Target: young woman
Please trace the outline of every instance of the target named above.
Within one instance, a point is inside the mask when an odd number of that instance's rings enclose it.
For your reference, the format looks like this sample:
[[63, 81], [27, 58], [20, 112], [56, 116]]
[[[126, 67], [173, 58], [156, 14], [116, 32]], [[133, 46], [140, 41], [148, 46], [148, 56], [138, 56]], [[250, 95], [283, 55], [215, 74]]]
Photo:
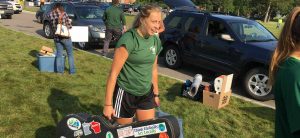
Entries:
[[[64, 48], [65, 48], [68, 56], [69, 68], [69, 72], [70, 74], [74, 74], [75, 73], [75, 69], [74, 60], [72, 43], [70, 37], [62, 37], [54, 34], [54, 41], [56, 48], [56, 72], [59, 73], [63, 74], [64, 72], [63, 52]], [[72, 28], [71, 21], [66, 13], [65, 11], [64, 13], [64, 9], [61, 4], [62, 3], [56, 3], [53, 8], [49, 15], [53, 32], [57, 31], [56, 30], [57, 25], [61, 19], [62, 24], [66, 26], [67, 26], [68, 30]]]
[[300, 74], [300, 13], [300, 7], [297, 7], [292, 10], [287, 19], [280, 35], [278, 45], [274, 52], [271, 63], [270, 68], [270, 80], [273, 85], [273, 91], [275, 95], [275, 105], [276, 109], [275, 126], [275, 137], [286, 138], [300, 137]]
[[109, 74], [107, 82], [105, 102], [104, 107], [103, 114], [109, 119], [116, 116], [116, 121], [120, 124], [127, 124], [132, 122], [135, 115], [138, 121], [153, 119], [155, 116], [155, 107], [159, 105], [158, 75], [157, 66], [157, 57], [162, 49], [160, 40], [157, 34], [164, 30], [161, 14], [161, 8], [155, 5], [147, 5], [142, 7], [140, 12], [137, 16], [132, 28], [122, 35], [116, 46], [115, 53], [110, 74]]

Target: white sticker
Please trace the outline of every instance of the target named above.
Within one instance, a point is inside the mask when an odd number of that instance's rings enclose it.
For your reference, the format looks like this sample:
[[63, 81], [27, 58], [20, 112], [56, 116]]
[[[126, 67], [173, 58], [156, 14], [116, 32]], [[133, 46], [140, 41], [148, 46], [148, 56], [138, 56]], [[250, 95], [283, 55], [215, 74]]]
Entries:
[[76, 118], [69, 118], [67, 121], [67, 123], [68, 127], [72, 130], [79, 130], [81, 126], [81, 122]]
[[74, 131], [74, 137], [79, 137], [83, 135], [83, 131], [81, 130], [76, 130], [78, 131]]
[[145, 126], [134, 128], [133, 129], [134, 137], [139, 137], [149, 135], [156, 134], [158, 133], [167, 132], [167, 131], [165, 123], [159, 123], [157, 124], [156, 124]]
[[133, 136], [133, 133], [132, 126], [127, 126], [129, 127], [125, 127], [123, 128], [117, 129], [118, 136], [119, 138], [123, 138]]
[[93, 133], [90, 131], [90, 123], [84, 123], [82, 124], [84, 135], [86, 135], [84, 136], [89, 135]]

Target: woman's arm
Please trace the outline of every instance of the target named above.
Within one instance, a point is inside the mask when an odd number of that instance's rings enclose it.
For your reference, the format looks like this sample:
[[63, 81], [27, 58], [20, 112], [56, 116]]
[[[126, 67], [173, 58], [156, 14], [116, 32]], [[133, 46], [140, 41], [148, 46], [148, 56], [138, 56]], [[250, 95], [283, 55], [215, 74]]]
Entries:
[[157, 55], [153, 65], [152, 74], [152, 78], [153, 90], [154, 94], [157, 95], [157, 96], [156, 95], [155, 97], [155, 101], [158, 107], [160, 103], [159, 102], [158, 93], [159, 95], [158, 82], [158, 72], [157, 61], [158, 57]]
[[115, 49], [115, 52], [113, 61], [110, 73], [107, 80], [106, 91], [104, 107], [103, 114], [110, 120], [112, 116], [113, 114], [114, 116], [113, 106], [113, 102], [112, 100], [113, 96], [113, 92], [116, 84], [117, 78], [124, 64], [128, 57], [128, 53], [125, 47], [123, 46], [120, 47]]

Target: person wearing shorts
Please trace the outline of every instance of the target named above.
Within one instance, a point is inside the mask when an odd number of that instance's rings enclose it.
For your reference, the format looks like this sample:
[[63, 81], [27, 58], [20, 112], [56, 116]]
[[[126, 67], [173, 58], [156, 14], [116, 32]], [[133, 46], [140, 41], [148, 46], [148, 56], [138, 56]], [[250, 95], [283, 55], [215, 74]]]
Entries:
[[134, 116], [139, 121], [154, 119], [155, 115], [155, 107], [160, 105], [159, 104], [158, 75], [157, 66], [157, 58], [162, 49], [161, 42], [157, 34], [164, 30], [161, 14], [161, 9], [158, 5], [149, 4], [142, 7], [140, 13], [137, 15], [132, 28], [122, 35], [116, 45], [114, 57], [110, 73], [107, 80], [105, 100], [103, 112], [104, 116], [111, 120], [112, 116], [116, 118], [117, 123], [122, 125], [132, 123]]

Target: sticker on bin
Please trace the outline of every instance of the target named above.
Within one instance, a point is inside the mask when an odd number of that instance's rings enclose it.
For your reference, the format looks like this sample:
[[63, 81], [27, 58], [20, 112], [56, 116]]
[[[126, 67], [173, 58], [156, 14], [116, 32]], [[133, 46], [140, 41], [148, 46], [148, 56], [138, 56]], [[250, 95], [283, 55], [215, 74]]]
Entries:
[[139, 137], [149, 135], [160, 133], [165, 132], [167, 132], [166, 125], [165, 123], [160, 123], [156, 124], [150, 125], [134, 128], [133, 129], [134, 137]]

